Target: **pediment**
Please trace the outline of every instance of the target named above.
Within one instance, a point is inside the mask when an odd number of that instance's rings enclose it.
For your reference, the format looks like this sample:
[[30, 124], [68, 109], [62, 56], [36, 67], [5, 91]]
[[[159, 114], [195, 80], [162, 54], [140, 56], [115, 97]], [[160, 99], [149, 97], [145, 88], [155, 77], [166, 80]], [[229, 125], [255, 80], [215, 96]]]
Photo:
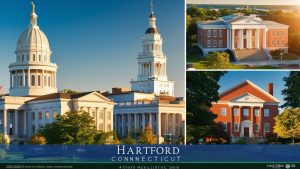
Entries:
[[235, 98], [229, 102], [236, 103], [264, 103], [265, 101], [252, 95], [248, 93], [246, 94], [245, 94], [236, 98]]
[[76, 99], [78, 100], [85, 101], [100, 102], [112, 102], [111, 100], [97, 92], [94, 92], [87, 94]]
[[262, 22], [256, 19], [252, 18], [246, 18], [238, 20], [237, 20], [231, 23], [231, 24], [236, 25], [258, 25], [262, 24]]

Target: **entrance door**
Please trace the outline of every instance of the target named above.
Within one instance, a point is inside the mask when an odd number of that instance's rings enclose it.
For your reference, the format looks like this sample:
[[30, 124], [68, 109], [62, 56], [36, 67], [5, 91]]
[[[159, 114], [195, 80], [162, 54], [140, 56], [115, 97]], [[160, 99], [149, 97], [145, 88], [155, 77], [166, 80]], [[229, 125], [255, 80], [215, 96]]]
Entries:
[[249, 127], [245, 127], [244, 130], [244, 137], [249, 137]]
[[244, 41], [243, 46], [244, 44], [243, 48], [248, 48], [247, 41], [247, 39], [242, 40]]

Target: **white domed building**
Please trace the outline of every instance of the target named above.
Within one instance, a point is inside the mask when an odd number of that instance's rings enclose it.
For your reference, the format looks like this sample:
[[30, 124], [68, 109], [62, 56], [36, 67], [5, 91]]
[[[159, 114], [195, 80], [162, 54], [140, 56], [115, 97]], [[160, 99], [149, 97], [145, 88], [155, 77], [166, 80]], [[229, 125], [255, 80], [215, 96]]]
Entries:
[[27, 29], [22, 33], [17, 42], [16, 53], [16, 62], [9, 64], [10, 80], [10, 85], [9, 94], [0, 96], [0, 132], [12, 142], [18, 142], [27, 140], [38, 131], [38, 129], [43, 128], [45, 125], [54, 121], [57, 115], [61, 115], [68, 111], [86, 110], [94, 119], [97, 130], [108, 131], [113, 130], [113, 112], [114, 102], [102, 95], [98, 92], [94, 91], [76, 94], [58, 93], [56, 83], [57, 64], [51, 62], [51, 51], [48, 39], [44, 32], [39, 27], [37, 21], [38, 16], [35, 12], [35, 6], [32, 2], [32, 11], [30, 15], [30, 23]]

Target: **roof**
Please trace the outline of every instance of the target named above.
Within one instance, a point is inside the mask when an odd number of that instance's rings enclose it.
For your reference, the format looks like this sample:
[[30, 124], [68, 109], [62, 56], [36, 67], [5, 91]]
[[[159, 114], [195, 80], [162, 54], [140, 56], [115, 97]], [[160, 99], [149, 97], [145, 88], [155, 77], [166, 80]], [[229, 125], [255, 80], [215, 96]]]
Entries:
[[232, 91], [241, 86], [245, 84], [247, 84], [253, 87], [262, 93], [266, 96], [273, 100], [274, 102], [278, 102], [279, 103], [280, 101], [272, 95], [267, 92], [256, 85], [250, 81], [249, 80], [245, 80], [247, 81], [244, 81], [240, 83], [225, 91], [220, 93], [219, 96], [221, 97]]
[[67, 93], [51, 93], [53, 94], [44, 95], [36, 98], [29, 101], [27, 102], [38, 101], [46, 100], [61, 99], [71, 99], [71, 95]]
[[199, 22], [200, 24], [207, 25], [225, 25], [227, 24], [223, 21], [216, 20], [218, 21], [207, 21]]
[[286, 29], [290, 26], [286, 25], [272, 21], [267, 20], [263, 20], [265, 21], [261, 21], [268, 27], [266, 28], [273, 28], [282, 29]]
[[[76, 94], [62, 93], [54, 93], [46, 95], [41, 96], [36, 98], [29, 101], [27, 102], [38, 101], [46, 100], [61, 99], [76, 99], [92, 93], [95, 92], [95, 91], [91, 91], [89, 92], [84, 92]], [[102, 94], [100, 93], [96, 91], [98, 94]]]

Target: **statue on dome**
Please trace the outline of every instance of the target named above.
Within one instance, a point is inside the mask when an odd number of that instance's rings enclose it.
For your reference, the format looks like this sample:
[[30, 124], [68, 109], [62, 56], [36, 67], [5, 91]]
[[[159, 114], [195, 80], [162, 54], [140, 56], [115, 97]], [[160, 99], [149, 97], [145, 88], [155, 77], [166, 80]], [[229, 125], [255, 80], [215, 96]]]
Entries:
[[32, 7], [32, 11], [34, 14], [35, 10], [35, 5], [33, 1], [31, 3]]

